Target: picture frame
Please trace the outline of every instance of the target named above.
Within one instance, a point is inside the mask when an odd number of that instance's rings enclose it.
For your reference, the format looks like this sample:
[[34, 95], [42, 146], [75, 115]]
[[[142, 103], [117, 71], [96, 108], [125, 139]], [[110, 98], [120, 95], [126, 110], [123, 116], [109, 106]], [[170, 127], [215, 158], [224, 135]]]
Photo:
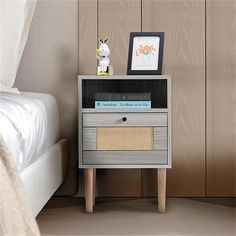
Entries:
[[128, 62], [127, 75], [161, 75], [162, 73], [163, 56], [164, 44], [164, 32], [131, 32], [130, 34], [129, 45]]

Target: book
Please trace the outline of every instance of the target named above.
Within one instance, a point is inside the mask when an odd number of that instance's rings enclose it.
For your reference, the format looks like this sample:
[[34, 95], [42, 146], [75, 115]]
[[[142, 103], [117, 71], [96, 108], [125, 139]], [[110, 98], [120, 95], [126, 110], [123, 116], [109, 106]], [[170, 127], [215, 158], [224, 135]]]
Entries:
[[111, 93], [99, 92], [95, 94], [95, 101], [151, 101], [151, 93]]
[[95, 108], [98, 109], [150, 109], [151, 107], [151, 101], [95, 101]]

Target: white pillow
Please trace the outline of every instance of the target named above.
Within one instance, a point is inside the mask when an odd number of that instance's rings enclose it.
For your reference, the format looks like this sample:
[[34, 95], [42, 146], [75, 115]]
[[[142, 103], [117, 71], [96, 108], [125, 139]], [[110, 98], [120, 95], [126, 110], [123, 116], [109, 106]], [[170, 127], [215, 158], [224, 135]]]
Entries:
[[4, 92], [9, 92], [13, 93], [20, 94], [19, 90], [16, 88], [12, 88], [5, 85], [4, 83], [0, 82], [0, 93], [1, 91]]
[[35, 8], [37, 0], [1, 0], [0, 3], [0, 91], [17, 91], [11, 89], [14, 84], [18, 68], [28, 35], [29, 30]]

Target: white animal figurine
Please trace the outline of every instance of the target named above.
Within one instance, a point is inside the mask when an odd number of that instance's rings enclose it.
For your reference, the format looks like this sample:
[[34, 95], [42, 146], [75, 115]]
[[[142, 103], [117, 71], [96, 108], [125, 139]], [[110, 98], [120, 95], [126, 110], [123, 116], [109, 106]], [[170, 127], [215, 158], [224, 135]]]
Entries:
[[96, 49], [96, 56], [99, 61], [99, 63], [100, 69], [99, 74], [104, 75], [108, 74], [108, 68], [110, 61], [108, 57], [110, 53], [110, 50], [107, 44], [108, 40], [108, 38], [104, 39], [106, 40], [99, 39], [99, 44], [100, 42], [99, 49]]

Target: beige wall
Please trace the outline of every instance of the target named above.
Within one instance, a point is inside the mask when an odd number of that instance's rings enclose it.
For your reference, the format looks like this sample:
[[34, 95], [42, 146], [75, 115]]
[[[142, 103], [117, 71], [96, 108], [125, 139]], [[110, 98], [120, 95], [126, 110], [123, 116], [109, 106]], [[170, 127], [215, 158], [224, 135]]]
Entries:
[[62, 131], [62, 136], [68, 138], [70, 143], [70, 160], [69, 175], [65, 185], [60, 193], [67, 194], [74, 194], [77, 190], [77, 180], [76, 176], [77, 170], [77, 83], [76, 79], [78, 74], [78, 1], [73, 1], [69, 0], [65, 1], [38, 0], [30, 31], [29, 36], [19, 68], [16, 81], [15, 86], [24, 91], [31, 91], [51, 93], [55, 96], [58, 102], [60, 110]]

